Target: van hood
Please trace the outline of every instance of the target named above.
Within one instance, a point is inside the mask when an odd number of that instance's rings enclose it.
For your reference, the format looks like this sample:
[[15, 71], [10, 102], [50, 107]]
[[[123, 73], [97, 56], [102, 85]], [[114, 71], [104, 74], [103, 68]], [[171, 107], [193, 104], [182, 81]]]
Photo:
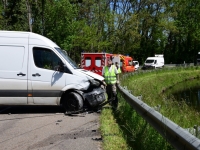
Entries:
[[104, 80], [104, 77], [101, 76], [97, 74], [87, 70], [83, 69], [79, 69], [80, 72], [85, 74], [95, 79], [102, 81]]

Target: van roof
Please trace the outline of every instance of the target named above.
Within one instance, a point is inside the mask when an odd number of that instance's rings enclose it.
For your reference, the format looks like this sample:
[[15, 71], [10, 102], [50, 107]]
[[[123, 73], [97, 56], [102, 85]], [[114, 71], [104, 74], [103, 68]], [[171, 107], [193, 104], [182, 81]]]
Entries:
[[164, 55], [162, 54], [155, 54], [155, 57], [164, 57]]
[[39, 34], [31, 32], [19, 31], [0, 31], [0, 37], [11, 38], [29, 38], [29, 44], [32, 45], [32, 44], [37, 45], [48, 45], [54, 47], [59, 47], [58, 45], [51, 40]]
[[165, 59], [162, 57], [149, 57], [146, 59]]

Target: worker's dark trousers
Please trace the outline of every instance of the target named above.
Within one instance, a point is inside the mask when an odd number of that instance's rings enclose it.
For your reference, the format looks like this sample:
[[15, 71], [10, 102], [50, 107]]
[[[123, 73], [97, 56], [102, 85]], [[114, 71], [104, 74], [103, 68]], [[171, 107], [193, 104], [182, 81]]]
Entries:
[[107, 84], [106, 88], [106, 92], [108, 96], [108, 100], [110, 100], [111, 98], [115, 99], [110, 103], [112, 106], [112, 107], [117, 108], [118, 106], [118, 101], [116, 88], [116, 84]]

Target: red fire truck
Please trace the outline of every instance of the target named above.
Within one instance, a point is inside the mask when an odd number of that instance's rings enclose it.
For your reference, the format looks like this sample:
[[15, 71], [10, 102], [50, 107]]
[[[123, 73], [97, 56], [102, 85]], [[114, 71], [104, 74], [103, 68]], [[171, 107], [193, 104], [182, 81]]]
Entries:
[[133, 64], [133, 58], [129, 56], [125, 56], [120, 54], [113, 54], [113, 63], [118, 62], [120, 65], [122, 72], [125, 72], [123, 73], [128, 72], [134, 72], [135, 70], [135, 68]]
[[84, 70], [89, 70], [100, 75], [102, 75], [102, 71], [103, 67], [107, 65], [107, 60], [111, 55], [113, 58], [113, 63], [118, 62], [120, 65], [122, 72], [133, 72], [135, 69], [132, 63], [133, 61], [133, 59], [132, 58], [128, 56], [124, 56], [119, 54], [101, 53], [87, 53], [83, 52], [85, 53], [81, 53], [81, 68], [86, 69]]

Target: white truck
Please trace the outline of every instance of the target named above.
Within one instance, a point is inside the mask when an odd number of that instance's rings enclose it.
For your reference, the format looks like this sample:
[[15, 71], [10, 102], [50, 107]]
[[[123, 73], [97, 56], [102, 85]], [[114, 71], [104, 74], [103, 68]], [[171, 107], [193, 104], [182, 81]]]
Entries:
[[142, 68], [143, 69], [152, 69], [163, 68], [164, 66], [164, 55], [162, 54], [156, 54], [155, 57], [148, 57], [145, 62]]
[[80, 69], [75, 62], [70, 59], [67, 54], [63, 52], [59, 46], [49, 39], [41, 35], [29, 32], [11, 31], [0, 31], [0, 105], [61, 105], [68, 111], [81, 111], [85, 106], [94, 108], [101, 104], [105, 101], [105, 93], [103, 81], [104, 79], [102, 76], [86, 70]]
[[200, 52], [198, 52], [197, 57], [197, 65], [200, 65]]

